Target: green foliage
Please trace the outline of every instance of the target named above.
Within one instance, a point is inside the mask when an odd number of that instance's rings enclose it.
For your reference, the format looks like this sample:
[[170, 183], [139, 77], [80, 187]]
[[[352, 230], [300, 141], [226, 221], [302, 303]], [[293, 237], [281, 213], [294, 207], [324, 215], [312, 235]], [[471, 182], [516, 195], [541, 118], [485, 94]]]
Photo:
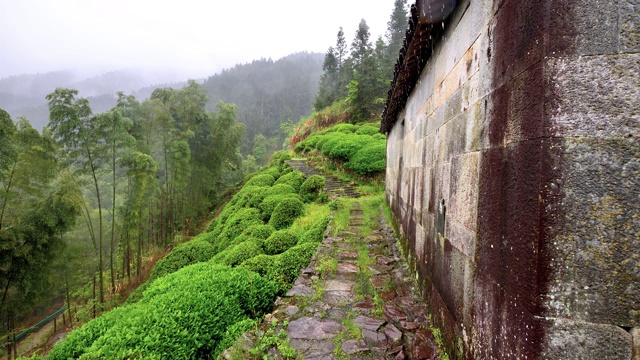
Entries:
[[290, 185], [281, 183], [281, 184], [274, 185], [267, 190], [267, 196], [272, 195], [291, 194], [296, 194], [297, 192], [294, 187]]
[[300, 187], [304, 181], [304, 175], [298, 171], [293, 171], [280, 177], [275, 183], [275, 185], [285, 184], [292, 187], [296, 193], [299, 191]]
[[365, 124], [365, 125], [358, 127], [356, 131], [355, 130], [355, 134], [360, 135], [367, 135], [372, 136], [378, 134], [380, 134], [380, 130], [378, 125], [373, 125]]
[[281, 170], [276, 166], [272, 166], [262, 171], [261, 174], [266, 174], [270, 175], [274, 177], [274, 179], [278, 179], [281, 175]]
[[371, 175], [383, 172], [386, 168], [386, 144], [374, 144], [360, 149], [356, 154], [352, 156], [350, 161], [345, 164], [346, 167], [361, 175]]
[[273, 154], [272, 155], [270, 163], [273, 166], [277, 166], [280, 168], [285, 165], [285, 161], [291, 159], [291, 155], [286, 151], [282, 150], [278, 151]]
[[260, 275], [268, 278], [268, 274], [273, 272], [272, 268], [276, 266], [276, 261], [279, 257], [263, 254], [262, 254], [246, 260], [239, 265]]
[[222, 338], [216, 347], [212, 354], [212, 358], [215, 359], [226, 349], [232, 346], [242, 334], [255, 327], [258, 321], [251, 319], [245, 319], [234, 324], [227, 328]]
[[252, 207], [257, 208], [264, 198], [271, 195], [296, 192], [287, 187], [282, 187], [283, 183], [276, 186], [255, 186], [249, 185], [242, 188], [232, 200], [232, 204], [237, 207]]
[[208, 356], [225, 336], [229, 327], [249, 318], [255, 318], [271, 308], [276, 291], [272, 283], [244, 268], [231, 268], [211, 263], [198, 263], [159, 279], [152, 284], [138, 303], [120, 307], [93, 320], [69, 334], [61, 344], [55, 346], [49, 355], [52, 360], [84, 357], [92, 359], [101, 358], [202, 358]]
[[304, 204], [300, 200], [293, 198], [284, 198], [275, 208], [272, 213], [269, 221], [269, 225], [271, 225], [277, 230], [283, 229], [289, 227], [297, 217], [301, 216], [304, 212]]
[[324, 234], [327, 226], [330, 220], [330, 216], [327, 216], [322, 218], [314, 224], [308, 230], [304, 232], [299, 241], [298, 244], [312, 243], [316, 243], [321, 242], [324, 238]]
[[286, 199], [294, 199], [301, 200], [301, 197], [297, 194], [280, 194], [276, 195], [272, 195], [265, 197], [261, 204], [259, 206], [261, 213], [262, 219], [265, 221], [269, 221], [276, 207], [282, 202]]
[[216, 259], [211, 260], [222, 265], [234, 266], [238, 265], [246, 260], [247, 260], [263, 253], [262, 247], [259, 241], [248, 239], [234, 246], [227, 249], [216, 256]]
[[272, 226], [267, 224], [263, 224], [261, 225], [254, 225], [249, 227], [245, 230], [243, 232], [244, 235], [248, 235], [256, 238], [264, 240], [268, 238], [274, 231], [275, 233], [275, 228]]
[[224, 228], [220, 234], [213, 243], [215, 253], [218, 253], [227, 248], [231, 242], [247, 228], [253, 225], [259, 225], [263, 224], [260, 211], [258, 209], [250, 208], [244, 208], [239, 210], [224, 223]]
[[321, 192], [325, 185], [325, 180], [322, 176], [318, 175], [314, 175], [306, 179], [300, 189], [300, 195], [305, 202], [311, 202], [316, 200]]
[[272, 186], [275, 181], [275, 180], [274, 176], [267, 174], [258, 174], [249, 179], [245, 185], [246, 186]]
[[299, 239], [296, 234], [288, 230], [280, 230], [275, 232], [265, 240], [264, 245], [264, 252], [269, 255], [274, 255], [279, 254], [287, 250], [298, 243]]
[[[367, 124], [362, 125], [340, 124], [317, 134], [313, 134], [303, 141], [299, 143], [299, 148], [303, 149], [307, 152], [314, 150], [320, 150], [323, 155], [336, 162], [344, 164], [345, 168], [359, 175], [366, 176], [373, 176], [379, 174], [385, 170], [386, 166], [386, 137], [382, 134], [378, 133], [377, 127]], [[337, 132], [338, 129], [343, 129], [346, 133]], [[356, 133], [350, 133], [351, 129]]]
[[341, 138], [338, 142], [334, 144], [329, 153], [328, 156], [333, 159], [343, 162], [349, 161], [350, 158], [360, 150], [365, 147], [372, 142], [371, 136], [365, 135], [353, 135], [349, 134]]
[[351, 124], [339, 124], [330, 129], [332, 132], [347, 133], [353, 133], [359, 128], [355, 125]]
[[276, 284], [280, 286], [281, 291], [287, 291], [300, 274], [300, 270], [308, 266], [317, 249], [318, 243], [307, 243], [305, 244], [297, 245], [277, 256], [276, 266], [272, 268], [270, 273], [267, 275], [269, 279], [273, 279]]
[[152, 271], [148, 281], [153, 281], [153, 280], [176, 271], [184, 267], [195, 263], [208, 261], [215, 253], [211, 244], [203, 240], [194, 240], [182, 244], [173, 249], [171, 253], [157, 262]]

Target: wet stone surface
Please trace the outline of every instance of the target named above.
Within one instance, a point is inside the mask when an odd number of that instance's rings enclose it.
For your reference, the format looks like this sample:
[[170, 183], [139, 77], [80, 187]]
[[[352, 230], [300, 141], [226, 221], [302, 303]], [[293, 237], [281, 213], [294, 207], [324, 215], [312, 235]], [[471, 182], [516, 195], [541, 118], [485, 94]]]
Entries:
[[[360, 230], [364, 228], [364, 215], [359, 203], [355, 202], [350, 213], [350, 224], [343, 232], [331, 237], [326, 236], [308, 267], [302, 270], [294, 286], [284, 297], [277, 300], [273, 312], [265, 317], [265, 323], [278, 324], [275, 331], [285, 331], [290, 347], [295, 349], [299, 358], [308, 359], [438, 359], [436, 342], [430, 330], [427, 308], [419, 297], [407, 270], [406, 262], [402, 259], [392, 230], [379, 209], [379, 225], [367, 232], [367, 236], [360, 236]], [[338, 263], [331, 271], [321, 270], [320, 264], [329, 260]], [[366, 264], [361, 261], [363, 254], [370, 259]], [[284, 358], [274, 349], [276, 358]]]

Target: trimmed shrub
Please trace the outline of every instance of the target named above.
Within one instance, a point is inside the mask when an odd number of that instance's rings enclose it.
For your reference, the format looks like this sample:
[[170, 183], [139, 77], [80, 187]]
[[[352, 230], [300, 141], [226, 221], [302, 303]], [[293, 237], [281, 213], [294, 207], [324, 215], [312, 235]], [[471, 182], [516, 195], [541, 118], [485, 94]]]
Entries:
[[386, 135], [385, 135], [381, 133], [377, 133], [377, 134], [372, 135], [372, 138], [375, 140], [382, 140], [386, 141]]
[[372, 143], [373, 139], [369, 136], [365, 135], [348, 135], [343, 137], [336, 143], [332, 146], [329, 152], [328, 156], [333, 159], [345, 162], [347, 161], [361, 149]]
[[288, 184], [284, 183], [279, 183], [281, 184], [276, 184], [271, 187], [266, 191], [267, 195], [272, 195], [285, 194], [294, 193], [294, 194], [298, 192], [294, 187]]
[[276, 230], [273, 226], [266, 224], [260, 225], [254, 225], [250, 227], [243, 231], [242, 235], [248, 235], [252, 237], [264, 240], [268, 238]]
[[376, 173], [380, 173], [386, 169], [386, 144], [375, 144], [366, 147], [357, 152], [345, 166], [349, 169], [361, 175], [371, 175]]
[[[269, 221], [269, 225], [271, 225], [277, 230], [283, 229], [289, 227], [297, 217], [301, 216], [304, 212], [304, 204], [299, 200], [295, 198], [284, 198], [275, 208], [272, 213]], [[292, 196], [290, 195], [281, 195], [284, 196]]]
[[272, 272], [271, 268], [275, 266], [277, 258], [277, 256], [272, 256], [264, 254], [260, 254], [241, 263], [240, 266], [256, 273], [264, 277], [268, 278], [268, 274]]
[[212, 245], [206, 241], [195, 239], [182, 244], [173, 249], [172, 252], [162, 259], [157, 262], [152, 270], [150, 277], [148, 281], [153, 281], [153, 280], [176, 271], [186, 266], [200, 262], [205, 262], [212, 258], [215, 253]]
[[325, 180], [322, 176], [318, 175], [311, 176], [301, 185], [299, 194], [302, 198], [304, 202], [311, 202], [317, 199], [322, 190], [325, 185]]
[[376, 134], [380, 134], [380, 131], [379, 126], [365, 124], [365, 125], [360, 126], [355, 132], [355, 134], [362, 135], [367, 135], [372, 136]]
[[286, 199], [294, 199], [301, 200], [301, 197], [297, 194], [282, 194], [276, 195], [267, 196], [262, 202], [259, 206], [261, 213], [262, 219], [265, 221], [269, 221], [275, 209], [280, 203]]
[[272, 186], [275, 181], [275, 180], [274, 176], [267, 174], [260, 173], [260, 174], [254, 176], [246, 182], [243, 188], [243, 189], [248, 186]]
[[254, 257], [263, 253], [262, 246], [258, 241], [252, 240], [247, 240], [227, 249], [219, 254], [222, 257], [211, 260], [223, 265], [234, 266], [238, 265], [246, 260]]
[[338, 124], [331, 128], [332, 131], [336, 132], [347, 133], [351, 133], [355, 132], [358, 128], [356, 125], [343, 123], [344, 124]]
[[338, 146], [343, 140], [342, 137], [346, 136], [343, 134], [337, 133], [333, 133], [325, 136], [329, 139], [322, 145], [320, 149], [321, 153], [325, 156], [330, 157], [330, 154], [334, 147]]
[[276, 166], [272, 166], [268, 168], [261, 172], [261, 174], [267, 174], [273, 176], [276, 180], [281, 176], [281, 172], [279, 168]]
[[224, 228], [224, 224], [228, 219], [230, 217], [238, 211], [242, 207], [234, 205], [229, 202], [222, 210], [219, 215], [208, 227], [207, 232], [210, 232], [213, 238], [217, 237], [222, 231]]
[[275, 182], [275, 186], [279, 185], [284, 184], [291, 186], [295, 191], [297, 193], [305, 179], [303, 174], [298, 171], [293, 171], [289, 173], [284, 175], [283, 175]]
[[223, 339], [229, 327], [251, 317], [258, 317], [270, 309], [277, 293], [273, 283], [244, 268], [231, 268], [210, 263], [200, 263], [185, 268], [155, 281], [138, 303], [117, 308], [73, 331], [49, 353], [49, 359], [55, 360], [73, 358], [139, 358], [190, 359], [207, 357], [217, 348], [219, 340]]
[[315, 243], [322, 242], [326, 228], [330, 220], [330, 216], [325, 216], [313, 225], [306, 231], [304, 232], [299, 241], [298, 244]]
[[266, 193], [270, 187], [268, 186], [257, 186], [252, 185], [244, 187], [234, 196], [229, 204], [237, 209], [245, 207], [250, 207], [257, 202], [259, 204], [262, 198], [266, 197]]
[[228, 247], [231, 242], [247, 228], [253, 225], [259, 225], [264, 224], [261, 218], [261, 214], [258, 209], [250, 208], [245, 208], [240, 210], [228, 220], [224, 225], [224, 229], [213, 243], [215, 253], [219, 253]]
[[225, 332], [225, 333], [213, 352], [211, 359], [217, 359], [220, 354], [225, 350], [234, 345], [239, 337], [243, 334], [256, 326], [257, 321], [252, 319], [246, 319], [229, 326]]
[[308, 266], [317, 249], [318, 243], [308, 243], [295, 246], [280, 254], [275, 256], [277, 258], [274, 265], [270, 267], [266, 277], [278, 286], [281, 293], [288, 291], [299, 275], [300, 270]]
[[265, 253], [269, 255], [274, 255], [279, 254], [287, 250], [298, 243], [299, 239], [297, 235], [292, 232], [288, 230], [280, 230], [275, 232], [265, 240], [263, 245]]

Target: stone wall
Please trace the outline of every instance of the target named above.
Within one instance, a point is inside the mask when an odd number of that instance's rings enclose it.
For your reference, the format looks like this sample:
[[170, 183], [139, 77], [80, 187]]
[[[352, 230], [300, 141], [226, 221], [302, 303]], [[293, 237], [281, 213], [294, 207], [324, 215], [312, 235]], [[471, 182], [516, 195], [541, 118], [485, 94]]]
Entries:
[[490, 359], [559, 359], [586, 358], [631, 359], [634, 334], [640, 333], [640, 95], [640, 3], [636, 0], [462, 0], [446, 24], [443, 38], [436, 45], [406, 103], [388, 134], [386, 195], [402, 233], [410, 263], [419, 276], [420, 286], [434, 313], [434, 321], [444, 329], [450, 352], [458, 357]]

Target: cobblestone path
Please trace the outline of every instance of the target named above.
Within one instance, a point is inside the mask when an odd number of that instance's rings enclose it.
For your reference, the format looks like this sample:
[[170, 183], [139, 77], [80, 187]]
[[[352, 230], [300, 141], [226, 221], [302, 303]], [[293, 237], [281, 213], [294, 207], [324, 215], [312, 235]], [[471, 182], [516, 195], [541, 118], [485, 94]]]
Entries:
[[[399, 251], [397, 240], [378, 207], [376, 219], [365, 219], [362, 207], [367, 203], [365, 198], [348, 200], [350, 214], [349, 225], [339, 231], [329, 228], [326, 236], [308, 267], [304, 269], [292, 288], [284, 297], [278, 299], [271, 314], [267, 314], [261, 328], [272, 327], [275, 334], [286, 334], [287, 346], [296, 350], [299, 359], [439, 359], [436, 342], [430, 328], [427, 308], [419, 297]], [[282, 358], [281, 351], [273, 347], [268, 358]], [[244, 337], [245, 347], [252, 347], [257, 340]], [[314, 170], [303, 169], [307, 175], [320, 173]], [[307, 164], [294, 164], [298, 170]]]

